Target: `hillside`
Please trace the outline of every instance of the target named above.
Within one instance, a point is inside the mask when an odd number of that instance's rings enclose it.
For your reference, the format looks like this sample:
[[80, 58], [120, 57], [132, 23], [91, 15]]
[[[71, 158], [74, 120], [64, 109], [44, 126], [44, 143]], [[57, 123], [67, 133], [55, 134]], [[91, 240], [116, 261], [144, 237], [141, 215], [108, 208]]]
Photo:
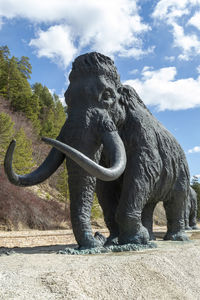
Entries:
[[[55, 229], [70, 228], [69, 223], [66, 222], [67, 213], [65, 204], [54, 199], [45, 199], [36, 195], [31, 189], [27, 188], [16, 187], [9, 182], [6, 177], [1, 167], [0, 174], [0, 230], [14, 230], [35, 229], [44, 230], [51, 229]], [[43, 193], [45, 193], [45, 189], [43, 189]]]
[[[70, 219], [68, 210], [69, 202], [67, 203], [64, 197], [56, 188], [56, 184], [60, 173], [63, 167], [52, 176], [50, 180], [36, 187], [24, 188], [17, 187], [9, 183], [3, 169], [3, 154], [0, 163], [0, 230], [8, 230], [37, 229], [47, 229], [70, 228]], [[21, 112], [15, 112], [12, 108], [9, 101], [6, 100], [2, 97], [0, 97], [0, 114], [4, 113], [9, 116], [14, 124], [14, 131], [17, 132], [22, 128], [23, 128], [27, 137], [32, 143], [32, 149], [33, 159], [35, 163], [35, 168], [41, 163], [49, 151], [49, 147], [41, 142], [40, 138], [36, 133], [30, 120]], [[0, 152], [3, 150], [0, 142]]]

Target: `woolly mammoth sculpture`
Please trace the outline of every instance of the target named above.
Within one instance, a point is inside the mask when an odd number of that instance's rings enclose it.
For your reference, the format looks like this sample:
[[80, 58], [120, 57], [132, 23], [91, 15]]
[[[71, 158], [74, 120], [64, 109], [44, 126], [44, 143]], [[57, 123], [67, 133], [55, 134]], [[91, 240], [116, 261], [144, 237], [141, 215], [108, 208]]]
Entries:
[[56, 141], [46, 137], [42, 139], [53, 147], [48, 156], [39, 168], [30, 174], [22, 176], [15, 173], [12, 168], [12, 158], [15, 142], [10, 143], [5, 160], [5, 169], [10, 182], [20, 186], [28, 186], [37, 184], [45, 180], [58, 168], [66, 157], [69, 180], [71, 219], [74, 235], [80, 247], [97, 247], [106, 241], [92, 234], [90, 219], [93, 195], [96, 190], [100, 204], [103, 210], [105, 222], [110, 232], [107, 244], [117, 239], [119, 244], [134, 243], [146, 244], [149, 239], [149, 234], [146, 228], [142, 225], [141, 218], [142, 209], [146, 206], [146, 214], [151, 213], [152, 205], [164, 199], [168, 223], [168, 228], [164, 239], [177, 240], [186, 240], [187, 237], [184, 232], [184, 209], [189, 190], [189, 174], [188, 167], [184, 153], [177, 141], [156, 119], [148, 110], [133, 88], [122, 85], [116, 67], [111, 59], [101, 54], [94, 52], [77, 57], [74, 62], [69, 77], [70, 83], [65, 95], [66, 102], [68, 107], [68, 117]]

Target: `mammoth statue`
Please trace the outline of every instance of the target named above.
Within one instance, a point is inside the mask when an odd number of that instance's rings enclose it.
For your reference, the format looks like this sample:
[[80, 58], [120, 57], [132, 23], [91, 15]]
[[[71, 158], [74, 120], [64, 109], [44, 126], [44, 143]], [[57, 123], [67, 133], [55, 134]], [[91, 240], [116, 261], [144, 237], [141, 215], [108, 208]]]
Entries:
[[149, 239], [149, 234], [146, 228], [142, 225], [141, 214], [144, 207], [146, 208], [146, 214], [150, 214], [154, 204], [164, 199], [167, 218], [167, 232], [165, 236], [165, 240], [188, 240], [184, 230], [184, 210], [189, 190], [189, 172], [184, 152], [176, 140], [150, 112], [132, 87], [122, 85], [116, 67], [111, 59], [99, 53], [93, 52], [78, 57], [74, 62], [69, 77], [70, 83], [65, 95], [66, 102], [68, 109], [68, 118], [56, 140], [43, 137], [43, 141], [53, 146], [45, 161], [32, 173], [25, 175], [17, 175], [12, 168], [12, 158], [15, 145], [14, 140], [9, 146], [5, 159], [5, 170], [10, 181], [14, 184], [20, 186], [28, 186], [40, 183], [49, 177], [61, 164], [65, 158], [67, 163], [72, 228], [77, 242], [81, 248], [90, 248], [99, 246], [106, 241], [98, 236], [93, 236], [91, 228], [90, 215], [95, 189], [104, 215], [105, 222], [110, 233], [106, 243], [111, 243], [116, 240], [121, 244], [131, 243], [146, 244]]

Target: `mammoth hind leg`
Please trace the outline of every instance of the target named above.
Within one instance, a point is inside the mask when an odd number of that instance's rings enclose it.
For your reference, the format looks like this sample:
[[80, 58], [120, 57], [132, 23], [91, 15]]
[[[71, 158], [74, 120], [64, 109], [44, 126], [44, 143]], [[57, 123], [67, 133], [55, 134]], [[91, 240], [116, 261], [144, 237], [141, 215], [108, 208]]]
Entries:
[[171, 197], [168, 201], [164, 202], [164, 207], [166, 212], [167, 222], [167, 232], [164, 238], [164, 240], [182, 241], [186, 241], [189, 239], [188, 238], [184, 231], [185, 229], [185, 222], [184, 217], [185, 209], [185, 205], [187, 198], [187, 193], [183, 190], [176, 190], [172, 191]]
[[189, 221], [189, 226], [193, 229], [199, 229], [197, 225], [197, 209], [193, 208], [192, 208], [190, 212]]
[[142, 216], [142, 211], [145, 205], [148, 201], [149, 196], [151, 193], [151, 188], [150, 181], [146, 181], [146, 177], [140, 175], [144, 173], [143, 165], [137, 162], [143, 161], [143, 157], [139, 156], [132, 156], [128, 157], [128, 162], [126, 170], [123, 176], [123, 182], [121, 194], [116, 214], [116, 220], [119, 226], [119, 244], [147, 244], [149, 240], [149, 234], [147, 229], [143, 226], [141, 218]]

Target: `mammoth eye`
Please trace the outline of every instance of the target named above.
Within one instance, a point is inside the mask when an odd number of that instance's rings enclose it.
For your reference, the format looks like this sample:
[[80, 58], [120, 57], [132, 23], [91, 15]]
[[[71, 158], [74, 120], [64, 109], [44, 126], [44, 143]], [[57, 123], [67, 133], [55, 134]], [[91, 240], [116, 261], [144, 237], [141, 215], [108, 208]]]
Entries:
[[112, 93], [108, 90], [107, 90], [103, 92], [102, 97], [103, 100], [107, 100], [111, 98], [112, 97]]

